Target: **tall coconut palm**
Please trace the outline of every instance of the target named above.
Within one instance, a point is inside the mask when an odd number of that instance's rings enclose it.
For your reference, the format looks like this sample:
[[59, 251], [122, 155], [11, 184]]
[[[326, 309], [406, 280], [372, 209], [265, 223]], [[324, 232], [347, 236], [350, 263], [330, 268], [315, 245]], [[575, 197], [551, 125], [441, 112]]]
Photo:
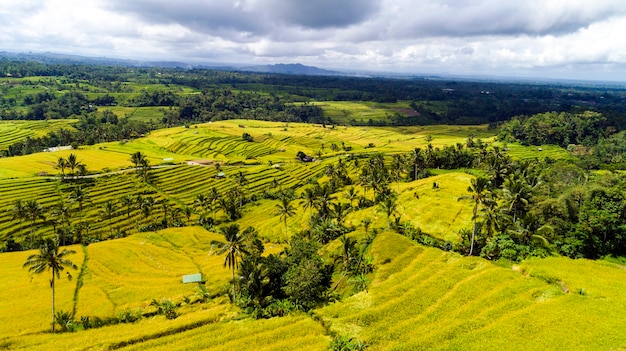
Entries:
[[353, 185], [344, 192], [344, 197], [348, 200], [351, 207], [355, 207], [353, 205], [353, 201], [357, 199], [358, 195], [358, 193], [355, 187]]
[[144, 219], [149, 222], [152, 212], [153, 208], [156, 203], [156, 201], [153, 197], [149, 196], [142, 198], [138, 198], [137, 201], [138, 208], [142, 213], [144, 215]]
[[74, 189], [70, 194], [70, 200], [73, 202], [78, 204], [79, 210], [80, 211], [82, 217], [83, 206], [85, 202], [89, 201], [89, 197], [87, 193], [83, 190], [81, 186], [78, 186], [74, 188]]
[[168, 219], [168, 213], [171, 212], [172, 208], [172, 204], [171, 204], [166, 200], [168, 199], [164, 199], [158, 202], [160, 203], [163, 211], [163, 218], [161, 222], [165, 228], [166, 227], [168, 226], [167, 217]]
[[235, 268], [236, 270], [238, 260], [242, 259], [244, 255], [248, 254], [245, 235], [242, 234], [238, 224], [235, 223], [230, 225], [220, 228], [220, 232], [224, 235], [225, 242], [213, 240], [211, 243], [212, 246], [215, 246], [219, 249], [214, 253], [217, 255], [225, 255], [224, 263], [224, 267], [228, 266], [231, 270], [232, 274], [232, 291], [233, 301], [235, 298]]
[[[65, 202], [61, 200], [54, 205], [50, 209], [50, 219], [54, 227], [54, 232], [58, 234], [56, 226], [58, 224], [63, 225], [59, 230], [63, 234], [68, 231], [70, 224], [71, 213], [70, 208]], [[61, 237], [60, 242], [62, 246], [64, 243], [64, 241]]]
[[190, 219], [193, 213], [193, 211], [191, 207], [189, 206], [185, 206], [182, 208], [182, 212], [185, 216], [187, 220], [186, 224], [189, 225]]
[[490, 182], [487, 178], [483, 177], [478, 177], [471, 180], [471, 184], [468, 188], [467, 191], [471, 193], [471, 195], [464, 197], [459, 198], [459, 200], [466, 198], [470, 198], [474, 203], [472, 215], [473, 225], [469, 255], [472, 255], [473, 251], [477, 226], [478, 212], [479, 206], [484, 205], [489, 201], [489, 190]]
[[198, 194], [194, 200], [194, 203], [195, 207], [200, 209], [202, 217], [203, 216], [204, 216], [208, 210], [209, 205], [210, 201], [204, 194]]
[[139, 151], [136, 152], [132, 154], [131, 155], [130, 160], [133, 164], [137, 172], [137, 174], [143, 177], [145, 182], [148, 179], [149, 161], [145, 155]]
[[112, 236], [113, 235], [112, 228], [112, 218], [115, 217], [115, 214], [117, 210], [116, 204], [111, 200], [109, 200], [104, 204], [102, 205], [99, 211], [99, 213], [100, 217], [104, 220], [108, 220], [109, 231], [109, 235]]
[[244, 187], [248, 185], [248, 180], [245, 174], [241, 171], [239, 171], [235, 177], [236, 181], [236, 182], [240, 187]]
[[130, 160], [133, 164], [135, 168], [139, 168], [145, 158], [145, 155], [139, 151], [135, 152], [136, 153], [131, 154]]
[[142, 159], [140, 165], [141, 166], [140, 173], [143, 179], [143, 181], [147, 183], [149, 179], [149, 171], [150, 167], [149, 160], [146, 158]]
[[34, 236], [35, 224], [38, 219], [45, 219], [43, 207], [35, 200], [28, 200], [25, 205], [25, 215], [27, 219], [31, 221], [30, 232], [30, 246], [32, 247]]
[[300, 204], [303, 206], [304, 210], [309, 209], [310, 219], [311, 221], [313, 217], [312, 211], [315, 206], [317, 200], [317, 196], [315, 192], [312, 188], [306, 188], [302, 194], [301, 195], [301, 199]]
[[11, 216], [12, 214], [11, 220], [16, 220], [16, 219], [20, 221], [20, 232], [23, 228], [22, 229], [23, 220], [26, 219], [26, 207], [25, 203], [21, 200], [15, 200], [11, 209]]
[[516, 223], [519, 216], [524, 214], [527, 210], [526, 207], [528, 206], [532, 193], [532, 188], [526, 181], [522, 175], [515, 173], [505, 179], [503, 186], [503, 196], [505, 200], [509, 205], [509, 211], [512, 215], [513, 219], [513, 223]]
[[395, 214], [397, 211], [397, 196], [393, 193], [384, 197], [383, 201], [379, 203], [381, 211], [386, 214], [387, 220], [387, 228], [389, 229], [391, 226], [391, 215]]
[[321, 218], [325, 220], [330, 213], [330, 203], [335, 200], [335, 196], [333, 196], [333, 190], [329, 183], [325, 183], [320, 187], [315, 188], [316, 196], [316, 200], [315, 205]]
[[65, 169], [67, 166], [67, 161], [62, 157], [60, 157], [57, 161], [55, 168], [60, 169], [61, 171], [61, 178], [62, 180], [65, 176]]
[[81, 163], [78, 160], [76, 155], [74, 154], [70, 154], [67, 159], [66, 166], [66, 167], [70, 169], [70, 175], [74, 176], [75, 172], [75, 171]]
[[340, 237], [341, 247], [341, 255], [345, 272], [348, 272], [351, 268], [355, 249], [356, 249], [358, 242], [356, 239], [348, 237], [347, 238], [345, 234]]
[[331, 210], [334, 217], [339, 225], [342, 225], [344, 221], [346, 216], [351, 212], [352, 207], [347, 203], [338, 203], [332, 202], [331, 205]]
[[129, 219], [131, 213], [133, 208], [134, 200], [133, 196], [129, 194], [122, 196], [119, 201], [122, 206], [126, 208], [127, 219]]
[[221, 196], [218, 191], [216, 187], [212, 187], [207, 197], [208, 197], [209, 203], [211, 207], [211, 218], [214, 219], [214, 215], [215, 205], [219, 200]]
[[405, 167], [405, 161], [403, 155], [399, 154], [395, 154], [397, 155], [393, 155], [392, 163], [390, 171], [394, 181], [397, 183], [397, 188], [399, 192], [400, 190], [400, 180], [404, 171]]
[[276, 206], [276, 214], [280, 216], [280, 219], [284, 222], [285, 232], [285, 238], [287, 238], [287, 234], [288, 230], [287, 225], [287, 219], [295, 214], [295, 207], [291, 204], [291, 200], [286, 196], [282, 196], [279, 203]]
[[[77, 269], [77, 266], [65, 257], [76, 252], [76, 251], [64, 249], [59, 252], [59, 245], [58, 241], [50, 239], [46, 239], [40, 249], [39, 253], [30, 255], [22, 267], [28, 268], [28, 271], [34, 274], [40, 274], [47, 271], [50, 272], [50, 285], [52, 292], [52, 332], [54, 332], [55, 302], [55, 280], [60, 278], [60, 273], [66, 268]], [[67, 276], [70, 281], [72, 277], [68, 270]]]

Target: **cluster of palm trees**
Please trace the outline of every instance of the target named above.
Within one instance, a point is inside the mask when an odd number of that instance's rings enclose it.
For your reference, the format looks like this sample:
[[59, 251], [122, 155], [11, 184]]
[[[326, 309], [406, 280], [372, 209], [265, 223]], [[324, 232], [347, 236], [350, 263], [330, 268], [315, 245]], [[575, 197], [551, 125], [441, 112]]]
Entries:
[[149, 172], [150, 166], [149, 161], [146, 155], [139, 151], [131, 154], [130, 160], [133, 164], [138, 175], [141, 176], [144, 181], [147, 182], [149, 178]]
[[45, 211], [43, 207], [35, 200], [30, 200], [24, 201], [20, 199], [15, 201], [11, 210], [12, 216], [12, 220], [20, 220], [21, 223], [25, 220], [31, 221], [30, 222], [29, 247], [32, 247], [34, 239], [34, 235], [36, 227], [37, 220], [45, 220]]
[[473, 204], [472, 217], [473, 223], [470, 242], [469, 255], [475, 254], [477, 234], [482, 234], [481, 241], [481, 248], [488, 241], [496, 236], [504, 234], [511, 238], [516, 244], [525, 246], [538, 245], [545, 249], [550, 245], [547, 236], [552, 229], [547, 225], [540, 225], [530, 210], [538, 189], [541, 184], [540, 169], [539, 163], [535, 161], [513, 161], [507, 156], [500, 152], [499, 148], [494, 148], [485, 159], [485, 169], [488, 176], [482, 176], [472, 179], [467, 191], [471, 194], [458, 199], [471, 199]]
[[56, 163], [55, 168], [60, 170], [62, 179], [66, 178], [65, 169], [69, 170], [68, 177], [74, 178], [77, 176], [83, 176], [87, 174], [87, 169], [86, 165], [80, 162], [75, 154], [70, 154], [67, 158], [59, 157]]

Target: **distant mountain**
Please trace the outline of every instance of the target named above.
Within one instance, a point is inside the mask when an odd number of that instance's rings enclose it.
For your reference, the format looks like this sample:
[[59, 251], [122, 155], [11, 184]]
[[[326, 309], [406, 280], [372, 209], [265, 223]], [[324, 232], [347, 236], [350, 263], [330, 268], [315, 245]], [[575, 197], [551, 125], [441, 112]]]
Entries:
[[264, 73], [284, 74], [305, 75], [346, 75], [343, 73], [322, 69], [315, 67], [311, 66], [307, 66], [298, 63], [294, 64], [281, 64], [265, 65], [242, 67], [237, 70]]
[[39, 53], [19, 53], [0, 51], [0, 58], [19, 60], [34, 61], [53, 64], [83, 64], [108, 65], [138, 67], [155, 67], [174, 68], [191, 69], [195, 68], [212, 69], [227, 71], [238, 71], [277, 74], [310, 75], [336, 76], [343, 75], [354, 75], [349, 73], [327, 70], [312, 66], [306, 66], [298, 63], [294, 64], [279, 64], [250, 66], [238, 65], [231, 65], [227, 63], [199, 64], [192, 64], [183, 62], [171, 61], [150, 61], [127, 59], [122, 59], [103, 57], [95, 57], [47, 52]]
[[82, 64], [105, 65], [140, 67], [154, 67], [177, 68], [183, 68], [188, 69], [194, 66], [183, 62], [165, 61], [143, 61], [127, 59], [120, 59], [105, 57], [95, 57], [66, 54], [53, 53], [49, 52], [39, 53], [16, 53], [0, 51], [0, 58], [4, 58], [18, 60], [33, 61], [51, 64]]

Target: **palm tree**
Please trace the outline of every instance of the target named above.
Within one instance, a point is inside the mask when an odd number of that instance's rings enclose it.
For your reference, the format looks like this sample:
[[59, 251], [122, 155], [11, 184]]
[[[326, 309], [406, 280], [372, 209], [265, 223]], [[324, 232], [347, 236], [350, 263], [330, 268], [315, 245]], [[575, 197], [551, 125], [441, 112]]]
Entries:
[[366, 236], [368, 235], [369, 226], [370, 226], [372, 222], [371, 218], [367, 217], [360, 221], [363, 224]]
[[397, 199], [396, 195], [392, 193], [384, 197], [383, 201], [380, 204], [381, 211], [386, 214], [388, 220], [387, 225], [388, 230], [391, 226], [391, 222], [390, 219], [392, 214], [396, 213], [397, 207]]
[[151, 216], [153, 208], [156, 203], [155, 199], [150, 196], [148, 196], [144, 198], [137, 198], [138, 206], [144, 216], [144, 219], [149, 220]]
[[[63, 233], [67, 232], [70, 225], [71, 212], [69, 207], [61, 200], [50, 208], [50, 213], [52, 221], [54, 228], [54, 232], [57, 233], [56, 227], [56, 223], [64, 225], [61, 229]], [[61, 246], [65, 243], [62, 237], [60, 241]]]
[[317, 196], [312, 188], [308, 188], [304, 190], [304, 191], [301, 195], [301, 199], [300, 204], [303, 206], [304, 210], [309, 209], [310, 215], [310, 220], [312, 220], [312, 211], [315, 206], [317, 200]]
[[217, 246], [218, 248], [216, 255], [220, 255], [225, 254], [224, 267], [228, 266], [232, 271], [232, 276], [233, 292], [232, 290], [233, 301], [235, 298], [235, 271], [238, 259], [242, 259], [244, 255], [248, 254], [245, 236], [241, 232], [238, 224], [234, 223], [225, 227], [220, 228], [220, 232], [224, 235], [225, 242], [213, 240], [211, 243], [212, 246]]
[[172, 221], [172, 223], [176, 224], [176, 223], [180, 222], [181, 218], [182, 213], [183, 215], [183, 210], [179, 207], [173, 207], [171, 211], [170, 217]]
[[[76, 251], [64, 249], [59, 252], [59, 246], [58, 241], [50, 239], [46, 239], [40, 249], [39, 253], [30, 255], [22, 267], [28, 268], [29, 272], [36, 274], [40, 274], [46, 271], [51, 272], [50, 285], [52, 292], [52, 332], [54, 332], [55, 302], [55, 279], [60, 279], [60, 273], [66, 268], [78, 269], [76, 265], [65, 257], [76, 252]], [[70, 281], [72, 277], [71, 274], [67, 271], [67, 276]]]
[[248, 185], [248, 181], [245, 174], [241, 171], [240, 170], [236, 176], [236, 180], [237, 184], [241, 187], [247, 186]]
[[81, 163], [78, 161], [77, 156], [74, 154], [70, 154], [67, 159], [66, 166], [66, 167], [70, 169], [71, 173], [69, 173], [73, 176], [74, 176], [75, 168], [76, 170]]
[[131, 213], [134, 202], [134, 199], [132, 195], [128, 194], [126, 195], [125, 195], [119, 200], [121, 205], [127, 208], [126, 209], [127, 219], [129, 219], [130, 213]]
[[149, 172], [148, 172], [150, 168], [149, 164], [149, 160], [146, 158], [142, 159], [140, 165], [141, 166], [140, 173], [145, 183], [146, 182], [147, 184], [149, 177]]
[[349, 187], [345, 193], [344, 192], [344, 196], [348, 201], [349, 199], [350, 206], [353, 207], [353, 201], [358, 198], [358, 193], [355, 187], [353, 186]]
[[192, 208], [188, 206], [184, 206], [182, 209], [182, 212], [185, 216], [187, 220], [186, 224], [189, 225], [190, 218], [193, 213]]
[[209, 203], [211, 207], [211, 218], [214, 219], [214, 204], [219, 200], [221, 196], [220, 196], [219, 192], [216, 187], [212, 187], [207, 197], [208, 197]]
[[20, 219], [20, 232], [23, 228], [22, 227], [23, 221], [26, 217], [26, 208], [25, 203], [21, 200], [16, 200], [15, 199], [13, 207], [11, 209], [12, 216], [11, 219], [12, 220]]
[[131, 163], [133, 163], [136, 170], [138, 174], [142, 176], [147, 183], [148, 176], [149, 162], [149, 161], [145, 155], [139, 151], [138, 151], [134, 153], [132, 153], [130, 159]]
[[523, 214], [525, 212], [532, 194], [532, 188], [526, 181], [523, 176], [517, 173], [512, 174], [504, 181], [503, 190], [503, 196], [509, 204], [509, 210], [512, 214], [513, 219], [513, 223], [516, 223], [519, 214]]
[[205, 215], [208, 209], [208, 208], [210, 201], [204, 194], [198, 194], [195, 199], [194, 202], [196, 208], [200, 208], [201, 212], [202, 210], [202, 215]]
[[37, 219], [44, 219], [44, 211], [41, 205], [35, 200], [28, 200], [25, 205], [24, 209], [26, 218], [31, 221], [30, 236], [30, 245], [32, 248], [34, 234], [35, 226]]
[[345, 271], [347, 272], [351, 269], [353, 258], [354, 260], [353, 254], [358, 243], [356, 239], [348, 237], [345, 234], [340, 237], [341, 245], [342, 259]]
[[168, 199], [164, 199], [160, 201], [160, 202], [163, 212], [163, 216], [162, 223], [164, 227], [167, 227], [168, 225], [167, 219], [168, 215], [168, 211], [169, 213], [172, 208], [172, 205], [166, 200]]
[[487, 231], [487, 236], [490, 237], [497, 231], [501, 228], [501, 215], [498, 211], [494, 193], [490, 193], [488, 201], [485, 202], [485, 206], [482, 208], [483, 216], [483, 224]]
[[404, 171], [405, 165], [404, 158], [401, 154], [397, 154], [393, 156], [391, 168], [391, 174], [394, 180], [397, 184], [397, 188], [399, 192], [400, 180], [400, 179]]
[[145, 158], [145, 155], [139, 151], [132, 153], [130, 159], [131, 163], [133, 163], [135, 168], [139, 168]]
[[489, 200], [489, 190], [490, 182], [488, 178], [482, 177], [478, 177], [471, 180], [471, 184], [466, 191], [473, 193], [467, 197], [462, 197], [458, 199], [460, 200], [466, 198], [472, 199], [474, 203], [472, 221], [473, 219], [473, 227], [470, 248], [469, 255], [472, 256], [477, 226], [477, 215], [479, 206], [487, 204]]
[[332, 194], [333, 190], [329, 183], [325, 183], [320, 187], [318, 187], [314, 190], [316, 194], [316, 198], [315, 205], [318, 210], [319, 215], [324, 219], [329, 215], [330, 209], [330, 203], [336, 198]]
[[291, 204], [291, 200], [285, 196], [281, 196], [280, 203], [276, 205], [276, 214], [280, 216], [280, 219], [284, 222], [285, 230], [285, 238], [287, 238], [287, 219], [295, 214], [295, 207]]
[[535, 243], [549, 250], [550, 250], [550, 243], [548, 239], [550, 236], [554, 234], [554, 229], [548, 224], [541, 225], [540, 219], [532, 213], [528, 213], [522, 220], [518, 221], [508, 233], [513, 234], [517, 241], [523, 245], [530, 245]]
[[99, 211], [101, 218], [109, 220], [108, 221], [110, 233], [110, 236], [112, 236], [112, 219], [115, 215], [115, 213], [117, 209], [116, 205], [114, 204], [112, 200], [108, 200], [104, 205], [102, 205]]
[[80, 212], [82, 217], [83, 205], [83, 204], [89, 200], [89, 197], [87, 193], [83, 190], [81, 186], [79, 186], [74, 188], [74, 189], [70, 195], [70, 200], [75, 203], [78, 203], [79, 208], [79, 212]]
[[78, 176], [84, 177], [85, 176], [88, 174], [87, 166], [86, 165], [81, 163], [77, 167], [77, 172]]
[[351, 211], [352, 207], [347, 203], [338, 203], [332, 202], [331, 205], [331, 209], [333, 214], [339, 225], [342, 225], [348, 213]]
[[60, 157], [57, 161], [55, 168], [60, 169], [61, 171], [61, 179], [63, 179], [65, 175], [64, 171], [65, 169], [68, 165], [66, 160], [62, 157]]

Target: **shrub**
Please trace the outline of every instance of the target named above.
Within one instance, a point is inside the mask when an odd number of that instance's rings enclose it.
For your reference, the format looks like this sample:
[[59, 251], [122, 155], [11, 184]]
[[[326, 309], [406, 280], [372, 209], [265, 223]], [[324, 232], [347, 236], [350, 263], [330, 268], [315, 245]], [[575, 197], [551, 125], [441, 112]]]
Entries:
[[157, 314], [161, 315], [165, 315], [166, 318], [170, 320], [175, 319], [179, 316], [176, 310], [179, 306], [170, 300], [165, 299], [160, 302], [153, 299], [150, 305], [157, 307]]
[[367, 345], [359, 340], [345, 335], [340, 335], [342, 336], [337, 336], [331, 341], [330, 345], [330, 349], [334, 351], [358, 351], [367, 349]]
[[117, 322], [120, 323], [133, 323], [138, 321], [142, 318], [142, 314], [140, 310], [125, 310], [123, 311], [118, 313], [117, 316]]
[[75, 331], [76, 325], [73, 318], [74, 318], [73, 314], [70, 312], [60, 310], [56, 312], [55, 317], [55, 321], [61, 328], [61, 332], [66, 332], [70, 331], [71, 332]]

